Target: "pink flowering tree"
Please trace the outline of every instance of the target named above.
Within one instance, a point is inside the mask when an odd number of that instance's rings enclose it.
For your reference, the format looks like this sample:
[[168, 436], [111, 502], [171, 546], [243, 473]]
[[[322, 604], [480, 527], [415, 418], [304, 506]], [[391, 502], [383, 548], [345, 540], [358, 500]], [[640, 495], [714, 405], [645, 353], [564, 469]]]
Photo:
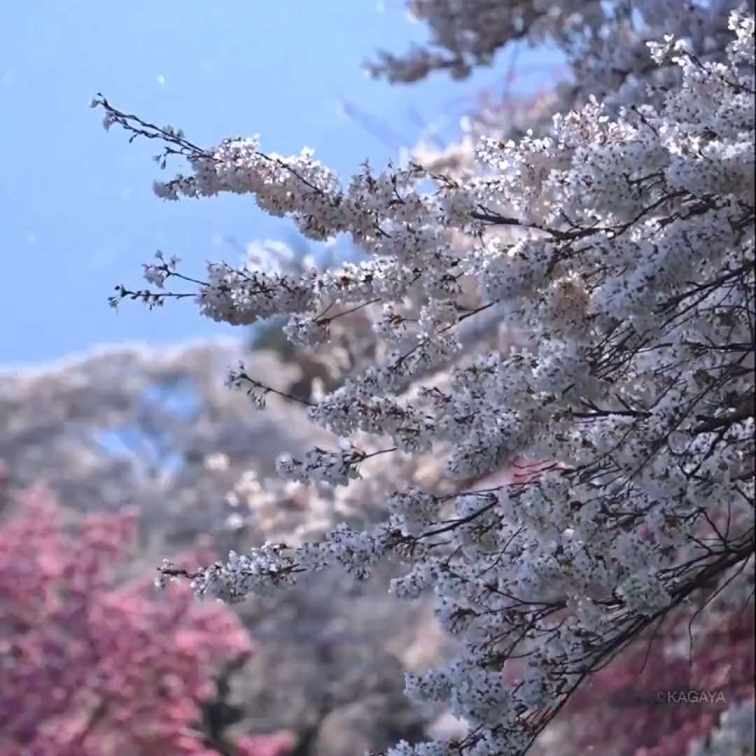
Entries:
[[[242, 346], [226, 339], [158, 349], [135, 346], [104, 347], [33, 369], [0, 372], [0, 485], [5, 474], [11, 489], [44, 482], [68, 513], [117, 512], [128, 506], [134, 512], [138, 534], [131, 558], [153, 569], [163, 556], [187, 551], [198, 538], [220, 553], [262, 540], [299, 542], [317, 537], [341, 518], [363, 519], [372, 496], [373, 478], [349, 489], [309, 489], [275, 478], [273, 451], [303, 449], [318, 438], [303, 409], [292, 403], [272, 403], [266, 413], [249, 413], [246, 396], [224, 386], [228, 368], [251, 354]], [[393, 600], [379, 580], [359, 586], [359, 596], [348, 576], [332, 571], [312, 583], [237, 606], [237, 614], [256, 642], [253, 659], [229, 676], [225, 665], [221, 673], [224, 697], [205, 709], [204, 731], [228, 728], [228, 715], [239, 719], [231, 728], [239, 732], [293, 732], [299, 744], [328, 738], [328, 756], [353, 753], [403, 737], [416, 737], [426, 719], [402, 694], [402, 670], [419, 669], [436, 655], [443, 639], [437, 630], [428, 600], [397, 617]], [[283, 362], [269, 350], [254, 351], [255, 377], [273, 380], [286, 392], [306, 392], [311, 368], [296, 361]], [[328, 363], [327, 378], [333, 382], [348, 363], [363, 357], [347, 353], [340, 338], [329, 362], [323, 349], [312, 357]], [[362, 711], [370, 711], [370, 726], [365, 726]], [[412, 474], [409, 465], [400, 474]]]
[[[599, 751], [611, 744], [613, 754], [620, 756], [674, 756], [687, 753], [690, 747], [710, 734], [726, 710], [747, 704], [753, 696], [754, 643], [754, 619], [751, 612], [741, 607], [719, 613], [717, 620], [689, 637], [686, 632], [691, 615], [673, 618], [668, 631], [638, 642], [607, 668], [597, 673], [590, 684], [575, 695], [566, 713], [565, 726], [560, 733], [563, 754], [582, 754], [593, 748]], [[744, 744], [750, 742], [746, 732], [742, 740]]]
[[151, 581], [127, 579], [136, 525], [133, 516], [91, 515], [72, 522], [45, 492], [38, 491], [22, 494], [12, 511], [6, 512], [0, 530], [0, 752], [8, 756], [80, 756], [190, 754], [238, 753], [247, 756], [283, 756], [291, 743], [281, 736], [247, 738], [236, 744], [216, 742], [200, 729], [204, 708], [216, 694], [214, 675], [226, 665], [243, 661], [252, 653], [249, 637], [233, 613], [216, 604], [199, 605], [181, 588], [156, 597]]

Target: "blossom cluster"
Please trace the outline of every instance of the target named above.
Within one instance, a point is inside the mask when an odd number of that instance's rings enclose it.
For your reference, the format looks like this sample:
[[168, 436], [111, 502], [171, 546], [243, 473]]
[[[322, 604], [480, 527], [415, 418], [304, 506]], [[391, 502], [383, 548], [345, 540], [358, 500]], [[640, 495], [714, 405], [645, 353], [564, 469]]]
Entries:
[[705, 738], [701, 738], [690, 749], [689, 756], [723, 756], [727, 754], [741, 754], [749, 756], [755, 752], [754, 741], [754, 706], [752, 701], [746, 701], [734, 705], [723, 714], [721, 722], [715, 730]]
[[[279, 472], [293, 480], [347, 486], [373, 466], [430, 453], [445, 460], [450, 492], [399, 490], [389, 497], [390, 519], [364, 532], [337, 528], [318, 543], [257, 548], [191, 575], [197, 592], [234, 600], [290, 582], [299, 574], [337, 562], [362, 579], [380, 557], [393, 557], [408, 567], [393, 592], [408, 599], [432, 590], [439, 620], [459, 642], [459, 653], [444, 666], [407, 680], [408, 693], [420, 701], [442, 701], [469, 726], [462, 741], [396, 745], [390, 756], [465, 753], [474, 756], [524, 753], [582, 682], [665, 616], [712, 585], [726, 584], [753, 569], [754, 117], [754, 20], [724, 1], [669, 14], [669, 3], [579, 3], [528, 2], [488, 12], [486, 2], [468, 16], [455, 1], [414, 3], [436, 21], [434, 29], [462, 69], [521, 33], [552, 35], [574, 53], [614, 45], [625, 66], [620, 94], [602, 102], [600, 81], [541, 135], [480, 138], [470, 176], [442, 175], [413, 164], [375, 174], [367, 167], [345, 187], [308, 152], [289, 158], [261, 153], [258, 140], [230, 140], [209, 151], [181, 142], [193, 172], [157, 186], [158, 195], [173, 199], [231, 192], [252, 195], [263, 210], [292, 217], [302, 232], [317, 240], [347, 232], [368, 258], [297, 278], [214, 264], [195, 294], [203, 314], [237, 324], [276, 314], [290, 317], [287, 334], [308, 346], [329, 338], [328, 323], [359, 310], [372, 319], [382, 357], [309, 406], [310, 420], [341, 438], [340, 450], [315, 449], [279, 461]], [[492, 350], [470, 335], [485, 318], [504, 322], [523, 337], [516, 347]], [[174, 139], [133, 116], [126, 116], [102, 101], [110, 120], [137, 134]], [[441, 63], [424, 55], [397, 78], [414, 79]], [[636, 21], [642, 27], [621, 45]], [[501, 469], [517, 471], [502, 482]]]

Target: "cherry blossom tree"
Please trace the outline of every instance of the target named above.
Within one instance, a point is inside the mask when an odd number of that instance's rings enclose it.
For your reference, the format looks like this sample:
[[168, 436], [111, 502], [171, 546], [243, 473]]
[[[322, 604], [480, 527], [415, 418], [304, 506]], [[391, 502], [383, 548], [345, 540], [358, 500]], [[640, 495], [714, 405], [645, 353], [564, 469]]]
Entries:
[[[175, 128], [156, 126], [97, 97], [106, 125], [163, 144], [159, 163], [183, 157], [190, 171], [154, 185], [157, 196], [170, 200], [232, 193], [253, 196], [261, 209], [290, 219], [313, 241], [348, 234], [364, 258], [295, 274], [251, 264], [210, 263], [202, 277], [184, 272], [176, 257], [160, 257], [144, 267], [149, 289], [117, 288], [111, 304], [134, 298], [154, 308], [174, 299], [191, 299], [204, 316], [239, 326], [285, 315], [285, 335], [303, 348], [327, 344], [333, 329], [359, 314], [373, 323], [373, 363], [356, 369], [324, 396], [299, 397], [264, 381], [242, 366], [229, 379], [261, 408], [273, 397], [305, 406], [310, 419], [339, 441], [278, 459], [280, 476], [303, 484], [351, 487], [369, 480], [388, 516], [363, 529], [344, 524], [304, 543], [268, 542], [196, 570], [164, 563], [163, 580], [189, 578], [196, 593], [233, 602], [280, 589], [335, 562], [362, 580], [385, 558], [404, 566], [390, 588], [398, 598], [412, 600], [431, 590], [440, 622], [459, 643], [448, 662], [405, 680], [408, 694], [419, 701], [441, 701], [468, 726], [463, 737], [392, 746], [390, 756], [522, 754], [582, 687], [631, 644], [651, 639], [667, 619], [689, 611], [691, 622], [708, 614], [725, 589], [746, 603], [753, 593], [754, 501], [754, 36], [753, 3], [597, 2], [458, 3], [451, 0], [416, 0], [411, 8], [430, 23], [438, 53], [419, 49], [403, 59], [387, 55], [374, 69], [396, 80], [416, 80], [442, 67], [461, 77], [515, 39], [560, 44], [572, 66], [573, 80], [560, 89], [560, 110], [547, 129], [515, 139], [481, 134], [464, 171], [439, 171], [413, 162], [376, 173], [367, 165], [345, 185], [308, 150], [290, 157], [262, 151], [259, 138], [233, 138], [203, 149]], [[730, 741], [751, 705], [742, 690], [700, 752]], [[445, 471], [424, 482], [399, 477], [403, 464], [445, 460]], [[492, 337], [503, 322], [517, 336], [502, 347]], [[504, 468], [516, 472], [493, 486], [481, 481]]]
[[215, 695], [214, 674], [227, 664], [245, 660], [253, 652], [248, 635], [233, 613], [220, 605], [198, 605], [186, 590], [176, 590], [161, 598], [154, 595], [150, 580], [118, 582], [118, 565], [124, 565], [135, 536], [135, 518], [125, 515], [90, 515], [73, 523], [45, 492], [38, 490], [22, 494], [0, 528], [0, 750], [7, 756], [33, 754], [40, 756], [128, 754], [209, 754], [230, 752], [251, 756], [285, 756], [291, 743], [282, 736], [248, 736], [237, 745], [213, 740], [200, 729], [203, 709]]
[[[139, 345], [101, 348], [45, 366], [0, 372], [0, 422], [5, 430], [0, 440], [0, 457], [7, 465], [11, 484], [21, 488], [44, 481], [66, 506], [87, 512], [137, 507], [144, 531], [170, 532], [179, 528], [194, 534], [217, 530], [234, 510], [224, 503], [224, 495], [253, 462], [260, 476], [273, 473], [273, 467], [259, 451], [263, 440], [274, 449], [302, 446], [305, 439], [298, 440], [296, 412], [287, 406], [277, 407], [277, 414], [249, 416], [243, 398], [225, 389], [225, 372], [246, 354], [236, 342], [200, 342], [167, 349], [147, 348]], [[276, 374], [281, 382], [298, 379], [300, 373], [294, 365], [284, 365], [270, 351], [255, 354], [256, 368], [269, 378]]]
[[[0, 373], [0, 509], [3, 491], [43, 482], [61, 501], [61, 514], [120, 514], [128, 507], [135, 536], [129, 554], [134, 573], [152, 575], [161, 557], [194, 549], [198, 542], [218, 553], [262, 540], [299, 542], [316, 537], [341, 519], [363, 522], [372, 515], [363, 504], [373, 480], [348, 489], [307, 489], [275, 478], [271, 452], [301, 448], [318, 437], [318, 429], [307, 422], [305, 408], [292, 403], [272, 403], [266, 413], [249, 413], [245, 396], [224, 386], [227, 370], [246, 357], [254, 361], [256, 376], [277, 381], [279, 388], [309, 395], [312, 379], [336, 381], [340, 371], [364, 357], [349, 353], [336, 333], [325, 373], [321, 368], [326, 352], [285, 363], [270, 350], [249, 350], [230, 340], [195, 343], [168, 349], [139, 346], [104, 347], [45, 366]], [[403, 697], [402, 673], [435, 661], [444, 642], [426, 600], [399, 617], [384, 587], [392, 569], [386, 564], [384, 580], [356, 586], [348, 577], [333, 571], [288, 592], [259, 598], [233, 608], [255, 641], [255, 654], [243, 665], [220, 669], [224, 698], [215, 697], [202, 726], [206, 733], [228, 726], [227, 713], [234, 714], [234, 733], [288, 731], [300, 750], [309, 742], [316, 753], [351, 756], [367, 743], [388, 745], [399, 737], [419, 737], [436, 712], [420, 713]]]

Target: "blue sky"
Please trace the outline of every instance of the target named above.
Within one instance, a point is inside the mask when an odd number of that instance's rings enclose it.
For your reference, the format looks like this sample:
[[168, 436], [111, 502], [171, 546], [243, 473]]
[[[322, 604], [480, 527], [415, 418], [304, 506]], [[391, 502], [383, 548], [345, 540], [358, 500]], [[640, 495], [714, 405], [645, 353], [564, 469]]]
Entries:
[[[101, 343], [141, 340], [161, 344], [231, 331], [201, 318], [189, 301], [150, 313], [137, 303], [125, 303], [117, 313], [105, 301], [116, 284], [141, 286], [141, 266], [159, 249], [183, 258], [186, 271], [201, 272], [206, 260], [239, 261], [239, 247], [252, 240], [297, 238], [290, 222], [261, 215], [251, 198], [232, 197], [175, 203], [161, 202], [150, 191], [159, 170], [151, 159], [155, 145], [128, 143], [122, 132], [102, 130], [100, 114], [87, 106], [95, 92], [102, 91], [114, 104], [156, 122], [180, 126], [197, 144], [212, 145], [225, 136], [260, 133], [264, 150], [288, 153], [310, 145], [321, 159], [346, 177], [366, 158], [379, 167], [431, 127], [451, 134], [464, 111], [474, 109], [478, 92], [501, 87], [501, 65], [459, 85], [442, 76], [406, 88], [368, 79], [360, 65], [378, 48], [400, 51], [425, 38], [425, 27], [408, 20], [402, 0], [330, 0], [316, 3], [303, 0], [132, 0], [123, 3], [88, 0], [37, 0], [0, 3], [0, 143], [3, 157], [0, 175], [0, 246], [4, 266], [0, 284], [0, 365], [42, 362]], [[533, 89], [545, 81], [535, 65], [535, 72], [520, 79], [520, 86]]]

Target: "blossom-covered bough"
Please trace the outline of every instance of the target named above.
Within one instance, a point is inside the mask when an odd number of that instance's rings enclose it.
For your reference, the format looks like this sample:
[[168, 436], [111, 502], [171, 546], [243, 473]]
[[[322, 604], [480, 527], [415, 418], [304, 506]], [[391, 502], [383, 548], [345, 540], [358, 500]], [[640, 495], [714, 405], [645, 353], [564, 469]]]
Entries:
[[[512, 3], [512, 28], [475, 49], [474, 62], [486, 62], [492, 49], [515, 37], [542, 33], [523, 9], [535, 9], [560, 34], [548, 34], [583, 54], [578, 72], [595, 67], [607, 40], [627, 39], [623, 88], [605, 104], [579, 87], [571, 106], [542, 136], [479, 140], [474, 171], [445, 175], [413, 163], [376, 174], [367, 166], [345, 186], [307, 150], [290, 158], [262, 152], [258, 139], [230, 139], [206, 151], [173, 129], [157, 127], [98, 98], [106, 123], [166, 145], [158, 160], [182, 156], [192, 171], [154, 187], [164, 199], [248, 193], [270, 214], [290, 217], [308, 238], [323, 240], [345, 232], [364, 253], [364, 260], [295, 275], [213, 263], [202, 280], [182, 273], [175, 258], [146, 265], [149, 290], [118, 288], [113, 303], [129, 297], [157, 306], [169, 298], [194, 297], [203, 315], [237, 325], [285, 314], [289, 340], [311, 348], [328, 341], [330, 325], [359, 311], [373, 320], [378, 360], [320, 399], [307, 399], [310, 419], [340, 438], [340, 446], [279, 460], [279, 472], [289, 479], [344, 485], [404, 457], [444, 456], [447, 470], [437, 488], [410, 486], [387, 492], [388, 519], [363, 532], [340, 525], [315, 544], [268, 544], [191, 573], [165, 563], [163, 578], [190, 577], [197, 593], [232, 601], [289, 584], [299, 575], [338, 562], [360, 579], [382, 558], [395, 558], [408, 566], [391, 591], [408, 600], [432, 589], [439, 619], [459, 641], [457, 656], [446, 665], [407, 679], [407, 691], [416, 699], [444, 701], [469, 727], [460, 740], [396, 745], [390, 755], [523, 754], [578, 687], [637, 638], [652, 637], [677, 609], [690, 609], [691, 622], [725, 589], [752, 596], [754, 537], [754, 21], [747, 11], [730, 12], [732, 3], [714, 2], [665, 16], [669, 3], [601, 3], [561, 3], [562, 14], [543, 2]], [[241, 369], [231, 377], [261, 405], [268, 394], [283, 394]], [[517, 336], [514, 346], [492, 350], [485, 336], [504, 322]], [[500, 4], [475, 3], [464, 23], [487, 29], [487, 11]], [[443, 17], [460, 3], [428, 2], [414, 5]], [[191, 284], [191, 291], [168, 291], [168, 282]]]

